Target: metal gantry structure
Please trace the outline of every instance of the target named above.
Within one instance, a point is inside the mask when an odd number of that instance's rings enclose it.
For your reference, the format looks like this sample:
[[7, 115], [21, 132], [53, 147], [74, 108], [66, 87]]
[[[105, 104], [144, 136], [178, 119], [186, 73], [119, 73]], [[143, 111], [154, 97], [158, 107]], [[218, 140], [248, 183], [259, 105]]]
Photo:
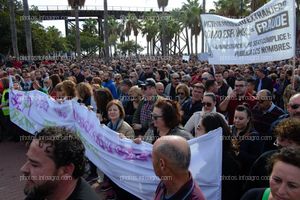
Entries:
[[[75, 27], [75, 14], [74, 10], [70, 7], [66, 5], [53, 5], [49, 6], [49, 5], [44, 6], [40, 5], [36, 6], [37, 10], [30, 10], [30, 14], [37, 14], [40, 20], [65, 20], [65, 34], [66, 36], [70, 33], [69, 30], [70, 25]], [[113, 16], [118, 20], [122, 19], [130, 13], [136, 15], [138, 19], [142, 20], [146, 12], [152, 11], [156, 13], [161, 14], [162, 12], [156, 7], [140, 7], [108, 6], [108, 15]], [[79, 9], [79, 21], [85, 21], [86, 18], [93, 18], [97, 20], [98, 24], [98, 35], [104, 39], [104, 6], [95, 6], [87, 5], [89, 6], [84, 6]], [[170, 44], [167, 48], [168, 52], [174, 53], [176, 52], [181, 53], [186, 49], [186, 44], [183, 45], [176, 48], [176, 42], [180, 42], [180, 40], [186, 40], [186, 36], [183, 31], [178, 37], [174, 38]], [[152, 45], [153, 53], [156, 54], [162, 54], [162, 50], [161, 39], [158, 35], [154, 40], [155, 41]], [[168, 13], [172, 8], [168, 7], [165, 12]]]

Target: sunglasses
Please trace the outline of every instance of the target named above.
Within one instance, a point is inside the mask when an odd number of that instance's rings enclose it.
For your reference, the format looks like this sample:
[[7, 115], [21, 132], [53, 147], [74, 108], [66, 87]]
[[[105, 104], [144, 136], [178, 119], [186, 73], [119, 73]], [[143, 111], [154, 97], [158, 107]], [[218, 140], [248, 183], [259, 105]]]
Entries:
[[164, 116], [156, 115], [153, 113], [151, 113], [151, 116], [153, 120], [157, 120], [158, 118], [162, 118]]
[[186, 95], [184, 93], [178, 92], [177, 95]]
[[208, 102], [202, 102], [203, 106], [211, 107], [212, 105], [212, 103]]
[[298, 109], [300, 106], [300, 104], [293, 104], [289, 106], [294, 110]]

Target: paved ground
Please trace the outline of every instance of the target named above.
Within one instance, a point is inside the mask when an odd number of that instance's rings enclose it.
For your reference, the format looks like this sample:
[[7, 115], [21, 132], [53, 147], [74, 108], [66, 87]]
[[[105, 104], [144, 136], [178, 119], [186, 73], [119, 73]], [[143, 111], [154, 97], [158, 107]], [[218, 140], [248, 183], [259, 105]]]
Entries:
[[[1, 158], [0, 165], [0, 199], [7, 200], [21, 200], [25, 198], [23, 191], [24, 185], [24, 181], [20, 181], [20, 174], [21, 176], [20, 170], [21, 166], [25, 163], [26, 157], [25, 155], [27, 151], [26, 147], [23, 143], [5, 142], [0, 142], [0, 160]], [[99, 200], [103, 200], [105, 195], [99, 191], [99, 184], [94, 184], [93, 186], [99, 195]]]
[[24, 199], [23, 189], [24, 185], [24, 181], [20, 181], [20, 176], [21, 174], [19, 170], [21, 166], [25, 163], [26, 158], [25, 154], [27, 149], [23, 143], [5, 142], [0, 142], [0, 160], [1, 158], [0, 167], [0, 199], [11, 200], [19, 200]]

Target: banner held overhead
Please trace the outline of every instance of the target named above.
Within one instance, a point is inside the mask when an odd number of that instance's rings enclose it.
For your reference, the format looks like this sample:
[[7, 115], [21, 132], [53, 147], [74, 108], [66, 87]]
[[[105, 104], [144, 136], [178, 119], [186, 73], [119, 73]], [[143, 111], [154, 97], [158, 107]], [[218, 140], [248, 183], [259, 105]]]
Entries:
[[[121, 139], [117, 133], [105, 126], [100, 124], [99, 120], [94, 112], [89, 110], [84, 106], [73, 100], [69, 100], [59, 103], [44, 93], [36, 90], [27, 92], [10, 89], [9, 97], [10, 117], [12, 122], [33, 135], [38, 131], [46, 127], [53, 126], [63, 126], [74, 130], [83, 143], [86, 149], [86, 156], [118, 186], [127, 191], [144, 200], [153, 200], [156, 188], [160, 180], [154, 173], [152, 162], [152, 144], [147, 143], [137, 144], [128, 139]], [[221, 200], [221, 184], [222, 162], [222, 129], [219, 128], [200, 137], [188, 141], [191, 149], [191, 163], [189, 169], [194, 178], [199, 185], [207, 200]], [[21, 136], [22, 141], [30, 140], [34, 137]]]
[[296, 26], [295, 21], [296, 17], [295, 12], [295, 0], [272, 0], [250, 15], [242, 19], [232, 19], [221, 16], [210, 14], [202, 14], [201, 19], [206, 42], [207, 42], [209, 51], [209, 57], [208, 59], [210, 64], [248, 64], [275, 61], [289, 59], [295, 56], [295, 30]]

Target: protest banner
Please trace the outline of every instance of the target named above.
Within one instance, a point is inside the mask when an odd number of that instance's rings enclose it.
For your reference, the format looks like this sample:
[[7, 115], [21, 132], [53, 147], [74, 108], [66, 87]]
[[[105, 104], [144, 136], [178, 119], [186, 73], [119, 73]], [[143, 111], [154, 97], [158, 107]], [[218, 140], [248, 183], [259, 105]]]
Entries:
[[[113, 181], [120, 187], [140, 198], [144, 200], [153, 199], [156, 188], [160, 180], [154, 173], [151, 154], [153, 145], [148, 143], [136, 144], [129, 139], [121, 139], [118, 134], [100, 123], [95, 113], [73, 100], [69, 100], [59, 103], [49, 96], [36, 90], [27, 92], [11, 90], [9, 94], [10, 117], [12, 122], [33, 135], [38, 131], [45, 127], [54, 126], [64, 126], [74, 130], [83, 143], [86, 149], [86, 156], [102, 171]], [[191, 159], [190, 170], [195, 180], [197, 181], [207, 200], [221, 200], [221, 195], [222, 135], [222, 128], [216, 130], [197, 138], [188, 141], [191, 149]]]
[[201, 17], [202, 25], [204, 32], [205, 40], [208, 46], [209, 60], [209, 64], [248, 64], [282, 60], [292, 58], [295, 54], [295, 32], [296, 26], [295, 21], [296, 17], [295, 4], [295, 0], [272, 0], [248, 16], [242, 19], [232, 19], [221, 16], [210, 14], [202, 14]]

